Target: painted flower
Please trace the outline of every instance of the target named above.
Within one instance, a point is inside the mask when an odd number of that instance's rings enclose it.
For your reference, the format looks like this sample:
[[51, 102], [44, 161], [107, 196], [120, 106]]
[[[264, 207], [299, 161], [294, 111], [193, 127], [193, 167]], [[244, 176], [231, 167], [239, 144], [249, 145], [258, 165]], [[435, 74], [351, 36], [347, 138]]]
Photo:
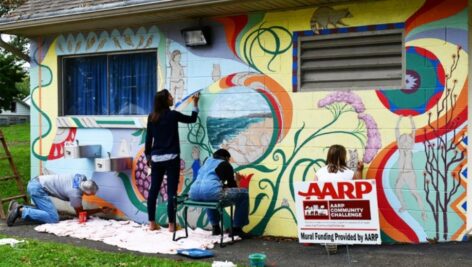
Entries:
[[360, 97], [357, 95], [351, 92], [347, 91], [339, 91], [332, 93], [318, 101], [318, 107], [325, 107], [334, 103], [341, 102], [343, 102], [351, 105], [357, 113], [361, 113], [365, 111], [365, 107]]
[[366, 163], [370, 163], [381, 147], [381, 137], [377, 127], [377, 125], [375, 121], [370, 115], [363, 113], [359, 114], [358, 113], [358, 118], [364, 122], [366, 126], [367, 130], [367, 146], [366, 144], [363, 160]]
[[239, 187], [242, 188], [244, 188], [249, 189], [249, 185], [252, 178], [254, 174], [252, 172], [251, 174], [245, 175], [241, 174], [241, 179], [239, 183]]

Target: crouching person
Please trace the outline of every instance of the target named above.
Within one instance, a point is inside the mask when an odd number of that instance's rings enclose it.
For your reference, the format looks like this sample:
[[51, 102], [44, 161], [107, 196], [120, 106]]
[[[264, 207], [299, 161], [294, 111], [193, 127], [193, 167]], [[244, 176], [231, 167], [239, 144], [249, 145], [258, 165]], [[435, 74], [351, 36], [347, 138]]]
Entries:
[[[226, 149], [220, 149], [213, 154], [213, 157], [208, 158], [200, 169], [197, 177], [195, 181], [191, 186], [189, 193], [190, 199], [197, 201], [216, 201], [221, 200], [230, 202], [235, 204], [235, 210], [233, 224], [233, 228], [230, 235], [236, 235], [242, 238], [248, 238], [249, 234], [243, 232], [242, 228], [249, 223], [248, 217], [249, 215], [249, 200], [247, 188], [238, 188], [238, 183], [241, 177], [236, 172], [236, 181], [235, 179], [234, 170], [229, 162], [231, 155]], [[220, 216], [219, 211], [214, 209], [207, 209], [207, 215], [209, 220], [212, 225], [212, 235], [220, 235], [222, 230], [219, 225]]]
[[113, 210], [109, 208], [103, 208], [84, 210], [82, 203], [82, 199], [83, 195], [95, 195], [98, 190], [97, 184], [91, 180], [87, 180], [86, 176], [79, 174], [71, 174], [69, 175], [44, 175], [38, 176], [30, 180], [27, 186], [27, 190], [36, 206], [24, 206], [20, 205], [15, 201], [11, 201], [8, 210], [7, 225], [12, 226], [18, 218], [25, 220], [33, 221], [43, 223], [55, 223], [59, 222], [59, 216], [57, 210], [50, 197], [55, 197], [64, 201], [68, 201], [75, 210], [77, 217], [80, 212], [85, 211], [89, 215], [101, 212], [107, 213]]

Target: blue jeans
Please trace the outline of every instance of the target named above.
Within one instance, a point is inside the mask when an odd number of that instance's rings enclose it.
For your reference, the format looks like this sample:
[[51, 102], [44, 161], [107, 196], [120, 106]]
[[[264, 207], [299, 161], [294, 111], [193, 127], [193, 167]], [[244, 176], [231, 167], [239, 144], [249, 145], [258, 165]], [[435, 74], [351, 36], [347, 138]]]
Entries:
[[30, 195], [36, 206], [37, 207], [27, 206], [22, 207], [22, 219], [35, 221], [43, 223], [55, 223], [59, 222], [59, 216], [56, 208], [52, 202], [49, 196], [45, 191], [39, 182], [37, 178], [32, 178], [34, 179], [30, 180], [27, 186], [27, 190]]
[[[241, 227], [241, 228], [249, 223], [248, 217], [249, 215], [249, 201], [248, 190], [244, 188], [227, 188], [222, 191], [216, 192], [205, 192], [205, 190], [200, 190], [191, 196], [192, 199], [198, 201], [215, 201], [220, 200], [231, 203], [235, 204], [235, 210], [233, 223], [233, 227]], [[208, 209], [206, 210], [209, 221], [213, 225], [219, 225], [220, 215], [218, 210], [212, 209]], [[200, 188], [203, 189], [204, 187]]]

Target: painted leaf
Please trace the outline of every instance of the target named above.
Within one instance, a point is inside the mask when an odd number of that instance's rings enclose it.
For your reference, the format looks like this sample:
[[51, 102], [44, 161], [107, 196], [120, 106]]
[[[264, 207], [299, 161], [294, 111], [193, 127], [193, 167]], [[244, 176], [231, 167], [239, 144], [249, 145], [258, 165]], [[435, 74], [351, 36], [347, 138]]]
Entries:
[[141, 132], [145, 130], [142, 129], [140, 129], [138, 130], [131, 134], [136, 137], [141, 135], [143, 133]]
[[64, 52], [62, 45], [58, 42], [57, 45], [58, 49], [62, 52]]
[[94, 45], [96, 41], [96, 37], [94, 36], [93, 36], [92, 37], [88, 39], [86, 47], [86, 50], [89, 50]]
[[67, 48], [69, 52], [72, 52], [73, 50], [73, 45], [71, 40], [69, 40], [67, 44]]
[[268, 198], [269, 199], [268, 195], [264, 193], [259, 193], [261, 194], [258, 194], [255, 200], [254, 208], [253, 209], [251, 213], [249, 214], [252, 215], [257, 211], [257, 210], [261, 202], [264, 198]]
[[145, 48], [146, 46], [146, 48], [152, 45], [153, 40], [153, 36], [149, 36], [148, 40], [147, 41]]
[[132, 41], [131, 36], [127, 34], [125, 34], [123, 38], [125, 43], [129, 46], [134, 46], [134, 45]]
[[137, 47], [142, 47], [140, 46], [144, 45], [144, 36], [142, 35], [140, 35], [139, 44], [138, 43]]
[[257, 165], [253, 167], [255, 169], [261, 172], [268, 173], [270, 173], [276, 170], [276, 168], [272, 169], [269, 168], [263, 165]]
[[99, 43], [98, 48], [97, 46], [97, 51], [98, 51], [104, 47], [107, 41], [107, 38], [102, 38]]
[[122, 49], [121, 45], [119, 41], [116, 37], [115, 35], [112, 39], [114, 43], [117, 48]]
[[75, 48], [75, 52], [79, 51], [81, 47], [82, 43], [83, 42], [79, 40], [77, 43]]

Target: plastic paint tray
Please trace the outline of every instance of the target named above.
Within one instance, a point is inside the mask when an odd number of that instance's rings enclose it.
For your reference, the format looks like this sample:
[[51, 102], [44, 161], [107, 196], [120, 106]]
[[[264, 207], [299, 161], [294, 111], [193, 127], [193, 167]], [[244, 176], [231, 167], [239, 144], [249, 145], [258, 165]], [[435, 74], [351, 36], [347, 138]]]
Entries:
[[183, 249], [177, 250], [177, 254], [178, 254], [192, 258], [200, 258], [213, 257], [214, 255], [214, 253], [210, 251], [201, 249], [196, 249], [196, 248], [194, 249]]

